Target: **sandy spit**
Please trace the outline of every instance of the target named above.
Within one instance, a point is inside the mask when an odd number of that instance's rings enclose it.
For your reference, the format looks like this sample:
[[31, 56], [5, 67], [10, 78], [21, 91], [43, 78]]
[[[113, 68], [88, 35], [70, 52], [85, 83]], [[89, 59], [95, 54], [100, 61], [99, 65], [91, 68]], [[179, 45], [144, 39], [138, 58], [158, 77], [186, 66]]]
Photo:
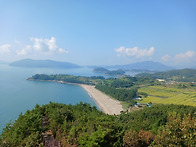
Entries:
[[80, 84], [79, 85], [81, 86], [86, 90], [95, 101], [97, 104], [105, 114], [113, 115], [116, 114], [116, 115], [120, 114], [121, 110], [122, 112], [123, 110], [122, 106], [119, 101], [113, 99], [108, 96], [95, 88], [95, 86]]

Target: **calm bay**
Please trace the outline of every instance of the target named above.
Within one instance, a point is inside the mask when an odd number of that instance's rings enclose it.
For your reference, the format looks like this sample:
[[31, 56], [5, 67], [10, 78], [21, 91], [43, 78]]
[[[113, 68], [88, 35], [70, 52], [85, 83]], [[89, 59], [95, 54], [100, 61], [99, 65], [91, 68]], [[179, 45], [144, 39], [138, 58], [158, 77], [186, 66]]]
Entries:
[[47, 104], [51, 101], [51, 102], [55, 102], [74, 105], [81, 102], [85, 102], [90, 104], [91, 106], [95, 106], [99, 109], [95, 102], [83, 88], [77, 85], [66, 84], [62, 84], [53, 82], [47, 82], [31, 81], [25, 80], [35, 74], [70, 74], [78, 76], [78, 75], [83, 76], [100, 76], [100, 74], [94, 73], [93, 74], [92, 69], [88, 68], [68, 69], [61, 69], [39, 68], [30, 68], [12, 67], [8, 65], [4, 64], [0, 64], [0, 133], [1, 133], [6, 124], [10, 122], [10, 120], [15, 121], [20, 113], [24, 113], [28, 110], [33, 109], [36, 104], [40, 105]]

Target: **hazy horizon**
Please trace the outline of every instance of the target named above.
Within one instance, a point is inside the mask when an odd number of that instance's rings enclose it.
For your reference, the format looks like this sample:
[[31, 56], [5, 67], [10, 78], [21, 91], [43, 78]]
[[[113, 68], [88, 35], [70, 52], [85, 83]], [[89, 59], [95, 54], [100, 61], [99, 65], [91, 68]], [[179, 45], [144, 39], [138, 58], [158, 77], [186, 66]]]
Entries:
[[118, 65], [129, 64], [137, 62], [148, 61], [160, 62], [168, 66], [181, 67], [191, 67], [196, 66], [196, 1], [192, 0], [188, 1], [178, 0], [152, 1], [154, 0], [144, 1], [115, 1], [111, 0], [107, 1], [74, 1], [58, 1], [34, 0], [26, 1], [2, 0], [0, 7], [0, 17], [1, 21], [0, 28], [0, 60], [11, 62], [27, 58], [39, 60], [43, 60], [48, 59], [58, 61], [69, 62], [81, 65]]

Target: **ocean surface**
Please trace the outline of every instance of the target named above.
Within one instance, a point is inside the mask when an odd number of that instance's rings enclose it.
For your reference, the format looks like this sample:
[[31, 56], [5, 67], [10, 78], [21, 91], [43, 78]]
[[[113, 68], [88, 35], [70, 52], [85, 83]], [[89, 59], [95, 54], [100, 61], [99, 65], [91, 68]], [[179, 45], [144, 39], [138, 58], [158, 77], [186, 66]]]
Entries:
[[81, 102], [85, 102], [90, 104], [91, 106], [95, 106], [100, 109], [94, 101], [86, 91], [81, 87], [77, 85], [66, 84], [62, 84], [53, 82], [47, 82], [31, 81], [25, 80], [35, 74], [69, 74], [77, 76], [105, 76], [99, 73], [94, 73], [92, 68], [65, 69], [61, 69], [39, 68], [30, 68], [14, 67], [4, 64], [0, 64], [0, 134], [7, 123], [15, 121], [18, 117], [20, 113], [24, 113], [28, 110], [32, 110], [36, 104], [42, 105], [47, 104], [51, 101], [51, 102], [55, 102], [74, 105]]

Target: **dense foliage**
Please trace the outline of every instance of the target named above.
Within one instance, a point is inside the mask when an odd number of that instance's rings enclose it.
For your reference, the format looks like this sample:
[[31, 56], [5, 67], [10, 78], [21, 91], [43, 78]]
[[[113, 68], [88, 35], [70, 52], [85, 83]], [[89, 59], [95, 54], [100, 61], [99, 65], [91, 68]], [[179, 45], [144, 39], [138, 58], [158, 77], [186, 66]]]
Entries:
[[103, 83], [100, 83], [110, 87], [119, 88], [131, 88], [133, 86], [137, 88], [141, 86], [144, 86], [155, 85], [159, 84], [159, 82], [155, 80], [148, 78], [138, 77], [124, 76], [126, 77], [114, 78], [110, 78], [100, 81]]
[[196, 69], [183, 69], [179, 70], [173, 70], [165, 72], [148, 73], [141, 73], [136, 75], [136, 77], [146, 77], [155, 79], [159, 79], [172, 80], [180, 82], [196, 82]]
[[117, 89], [113, 87], [109, 87], [105, 85], [98, 84], [97, 83], [96, 88], [99, 90], [103, 92], [108, 95], [109, 95], [114, 98], [121, 101], [131, 102], [136, 95], [137, 91], [137, 89], [121, 89], [123, 88]]
[[[37, 105], [35, 107], [32, 111], [28, 111], [23, 115], [21, 114], [14, 124], [8, 124], [1, 135], [0, 140], [0, 146], [43, 146], [41, 135], [46, 129], [51, 130], [55, 138], [61, 142], [61, 146], [72, 146], [70, 145], [79, 146], [150, 146], [148, 145], [157, 146], [194, 146], [196, 143], [196, 133], [195, 135], [196, 128], [195, 124], [196, 120], [196, 107], [177, 105], [156, 105], [149, 108], [145, 108], [142, 110], [129, 113], [125, 112], [117, 116], [113, 116], [107, 115], [99, 111], [94, 107], [90, 107], [90, 105], [81, 103], [75, 106], [55, 103], [50, 103], [50, 104], [41, 106]], [[42, 126], [42, 117], [48, 117], [49, 124], [45, 127]]]

